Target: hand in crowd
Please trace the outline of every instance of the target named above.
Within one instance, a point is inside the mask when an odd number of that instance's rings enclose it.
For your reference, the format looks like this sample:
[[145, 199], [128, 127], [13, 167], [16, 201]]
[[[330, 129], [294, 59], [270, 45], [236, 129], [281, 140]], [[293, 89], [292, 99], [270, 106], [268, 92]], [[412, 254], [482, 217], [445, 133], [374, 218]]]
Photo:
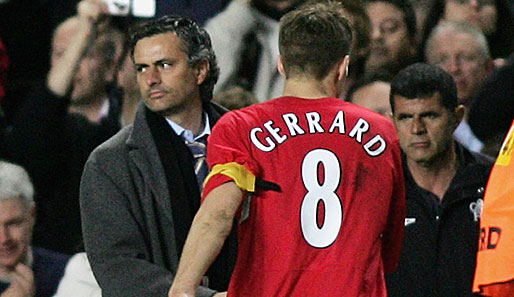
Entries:
[[14, 271], [10, 275], [12, 280], [10, 285], [8, 289], [1, 294], [0, 297], [31, 297], [35, 296], [35, 288], [33, 271], [29, 267], [25, 265], [20, 263], [16, 267]]
[[507, 63], [507, 59], [503, 58], [496, 58], [498, 59], [494, 59], [493, 61], [495, 68], [499, 68], [503, 66]]
[[101, 0], [84, 0], [78, 3], [77, 10], [78, 17], [82, 20], [86, 20], [90, 22], [95, 23], [101, 21], [106, 14], [107, 10], [105, 3]]

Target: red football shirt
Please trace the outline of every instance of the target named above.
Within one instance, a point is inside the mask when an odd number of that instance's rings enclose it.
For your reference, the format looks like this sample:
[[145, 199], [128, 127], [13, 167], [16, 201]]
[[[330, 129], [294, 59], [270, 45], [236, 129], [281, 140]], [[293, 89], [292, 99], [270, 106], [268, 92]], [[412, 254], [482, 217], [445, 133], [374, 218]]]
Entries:
[[[337, 98], [326, 98], [313, 100], [290, 97], [283, 97], [228, 113], [219, 120], [208, 141], [208, 161], [210, 166], [235, 162], [243, 165], [258, 178], [278, 184], [282, 192], [258, 189], [243, 204], [239, 218], [238, 234], [239, 252], [236, 267], [229, 286], [228, 296], [387, 296], [383, 272], [395, 270], [401, 248], [405, 210], [404, 183], [399, 143], [392, 122], [383, 116]], [[218, 173], [207, 182], [203, 196], [228, 178]]]

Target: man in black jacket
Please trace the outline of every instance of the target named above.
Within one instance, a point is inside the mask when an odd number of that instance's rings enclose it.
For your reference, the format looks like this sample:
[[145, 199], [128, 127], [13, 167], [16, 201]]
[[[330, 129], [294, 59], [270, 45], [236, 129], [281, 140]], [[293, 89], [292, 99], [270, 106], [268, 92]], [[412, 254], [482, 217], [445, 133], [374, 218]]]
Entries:
[[397, 272], [387, 277], [389, 296], [445, 297], [452, 296], [473, 296], [471, 292], [478, 244], [479, 222], [483, 202], [482, 198], [492, 165], [492, 161], [483, 155], [472, 153], [453, 139], [453, 132], [464, 115], [464, 106], [458, 105], [456, 86], [451, 76], [437, 66], [418, 63], [403, 69], [392, 81], [390, 99], [395, 124], [404, 156], [404, 167], [406, 182], [407, 215], [405, 219], [405, 230], [404, 245]]
[[[94, 273], [104, 296], [166, 296], [171, 285], [183, 245], [194, 216], [200, 204], [201, 183], [206, 171], [204, 160], [205, 152], [198, 148], [204, 147], [212, 126], [225, 110], [211, 102], [213, 89], [218, 77], [219, 71], [208, 33], [189, 18], [166, 16], [142, 23], [132, 28], [130, 35], [131, 56], [135, 64], [138, 83], [144, 103], [139, 106], [134, 123], [122, 129], [119, 133], [96, 149], [89, 158], [82, 178], [80, 199], [85, 247]], [[209, 288], [205, 282], [198, 292], [198, 296], [212, 296], [217, 292], [211, 289], [226, 290], [235, 258], [235, 252], [222, 253], [219, 258], [221, 264], [208, 272]], [[233, 239], [228, 245], [234, 252]]]

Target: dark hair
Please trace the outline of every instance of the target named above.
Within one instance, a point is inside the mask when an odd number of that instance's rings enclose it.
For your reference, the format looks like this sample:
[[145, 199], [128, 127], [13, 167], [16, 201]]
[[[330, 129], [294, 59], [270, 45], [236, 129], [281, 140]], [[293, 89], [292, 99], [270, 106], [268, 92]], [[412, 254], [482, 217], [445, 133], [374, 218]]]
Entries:
[[349, 55], [352, 39], [352, 30], [349, 21], [343, 16], [344, 8], [339, 2], [331, 1], [325, 1], [315, 4], [303, 6], [286, 14], [280, 21], [279, 44], [279, 48], [287, 78], [296, 75], [307, 75], [319, 80], [323, 79], [334, 65], [347, 55]]
[[393, 79], [391, 83], [390, 102], [393, 114], [395, 110], [394, 98], [397, 94], [408, 99], [414, 99], [431, 96], [437, 92], [441, 95], [441, 100], [442, 106], [451, 111], [458, 106], [457, 90], [456, 85], [451, 75], [438, 66], [424, 63], [415, 63], [401, 70]]
[[367, 73], [362, 77], [355, 82], [349, 89], [347, 93], [346, 101], [352, 102], [352, 98], [354, 93], [361, 88], [367, 86], [376, 82], [383, 82], [390, 83], [393, 77], [391, 73], [385, 69], [379, 69], [379, 70]]
[[400, 10], [401, 10], [404, 16], [403, 18], [406, 25], [409, 36], [412, 41], [415, 41], [417, 33], [416, 18], [415, 12], [410, 1], [411, 0], [367, 0], [368, 3], [377, 2], [382, 2], [391, 4]]
[[[510, 53], [514, 52], [514, 39], [512, 38], [514, 35], [514, 14], [506, 0], [494, 0], [497, 13], [496, 31], [491, 34], [486, 36], [491, 54], [491, 58], [507, 57]], [[431, 7], [427, 14], [426, 20], [422, 30], [422, 37], [420, 45], [419, 57], [423, 60], [427, 40], [431, 32], [444, 16], [446, 0], [434, 0]]]
[[209, 62], [209, 72], [206, 77], [204, 82], [200, 86], [200, 94], [201, 98], [204, 103], [212, 99], [214, 86], [218, 79], [219, 75], [219, 68], [217, 65], [216, 57], [212, 46], [210, 37], [206, 30], [200, 27], [194, 20], [185, 17], [170, 15], [141, 22], [131, 27], [129, 31], [129, 46], [132, 58], [133, 58], [135, 47], [138, 41], [144, 38], [165, 33], [174, 33], [182, 40], [181, 47], [183, 52], [187, 54], [190, 67], [196, 66], [200, 62], [205, 60]]

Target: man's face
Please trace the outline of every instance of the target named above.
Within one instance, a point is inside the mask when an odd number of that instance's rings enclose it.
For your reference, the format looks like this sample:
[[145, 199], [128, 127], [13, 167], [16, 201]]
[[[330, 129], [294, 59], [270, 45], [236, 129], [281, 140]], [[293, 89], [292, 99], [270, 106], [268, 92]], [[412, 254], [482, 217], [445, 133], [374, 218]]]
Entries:
[[201, 104], [201, 100], [199, 90], [199, 86], [203, 81], [204, 77], [198, 74], [202, 71], [197, 67], [189, 67], [186, 53], [180, 48], [182, 42], [178, 36], [174, 33], [164, 33], [141, 39], [137, 43], [134, 50], [134, 60], [137, 73], [137, 80], [142, 96], [148, 108], [155, 112], [165, 116], [171, 116], [195, 105]]
[[371, 22], [372, 30], [369, 55], [366, 64], [366, 71], [372, 71], [380, 68], [384, 66], [401, 64], [401, 60], [413, 56], [415, 52], [415, 45], [409, 36], [407, 26], [404, 20], [404, 15], [402, 11], [390, 3], [382, 2], [370, 2], [366, 4], [366, 10]]
[[437, 91], [434, 95], [424, 98], [408, 99], [402, 96], [394, 95], [395, 108], [393, 119], [399, 138], [402, 151], [406, 154], [407, 160], [425, 166], [433, 163], [447, 154], [452, 146], [453, 138], [453, 132], [456, 127], [458, 121], [454, 113], [448, 110], [442, 106], [440, 96]]
[[434, 37], [428, 51], [427, 58], [428, 63], [439, 66], [452, 75], [457, 87], [459, 102], [464, 105], [469, 106], [477, 94], [483, 83], [492, 70], [492, 66], [489, 59], [484, 57], [480, 50], [480, 44], [474, 39], [472, 35], [465, 33], [459, 33], [452, 30], [444, 30]]
[[390, 83], [379, 81], [377, 81], [362, 87], [355, 91], [352, 95], [352, 103], [362, 106], [366, 108], [374, 111], [383, 115], [388, 115], [391, 111], [389, 99], [390, 87]]
[[[96, 41], [86, 52], [79, 63], [77, 71], [72, 81], [71, 99], [72, 103], [77, 105], [88, 104], [99, 96], [104, 95], [109, 73], [106, 60], [98, 48], [99, 40]], [[53, 68], [63, 59], [65, 51], [70, 45], [72, 39], [77, 31], [78, 23], [72, 22], [68, 22], [59, 29], [55, 35], [52, 47], [51, 62]]]
[[448, 21], [467, 22], [478, 27], [480, 29], [486, 34], [492, 33], [496, 28], [496, 24], [497, 12], [494, 0], [446, 0], [444, 10], [443, 19]]
[[9, 199], [7, 200], [0, 201], [0, 270], [9, 271], [13, 269], [17, 264], [26, 260], [28, 247], [30, 246], [32, 234], [32, 230], [34, 223], [34, 207], [28, 208], [24, 205], [22, 201], [18, 199]]
[[117, 80], [118, 84], [123, 90], [125, 94], [137, 94], [138, 97], [140, 92], [138, 86], [135, 68], [134, 64], [131, 59], [130, 55], [126, 55], [126, 56], [117, 74]]

